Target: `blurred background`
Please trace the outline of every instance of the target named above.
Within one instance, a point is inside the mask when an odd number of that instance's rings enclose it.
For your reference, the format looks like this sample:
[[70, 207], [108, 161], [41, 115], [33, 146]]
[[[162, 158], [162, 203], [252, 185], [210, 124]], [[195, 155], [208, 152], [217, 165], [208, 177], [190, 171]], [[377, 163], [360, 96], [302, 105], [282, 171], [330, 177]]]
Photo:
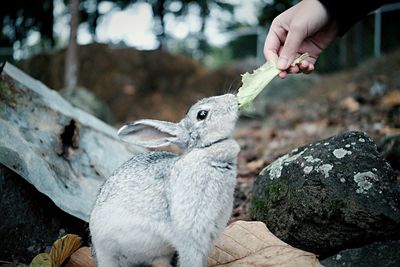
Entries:
[[[237, 89], [240, 83], [240, 74], [255, 68], [264, 62], [263, 45], [269, 25], [274, 17], [297, 2], [292, 0], [252, 0], [246, 1], [230, 0], [166, 0], [162, 1], [148, 0], [118, 0], [114, 1], [94, 0], [14, 0], [1, 8], [0, 33], [0, 60], [14, 62], [30, 74], [54, 89], [84, 87], [112, 109], [112, 114], [104, 114], [99, 117], [109, 122], [121, 121], [150, 115], [163, 119], [178, 119], [189, 104], [203, 96]], [[316, 69], [320, 73], [329, 73], [354, 67], [367, 60], [396, 50], [400, 43], [398, 22], [400, 3], [392, 3], [369, 15], [342, 38], [333, 43], [319, 58]], [[154, 114], [148, 114], [139, 107], [133, 108], [137, 104], [146, 106], [150, 103], [161, 105], [153, 110]], [[63, 95], [71, 98], [77, 90], [70, 90]], [[182, 96], [183, 101], [176, 101], [177, 93]], [[137, 103], [139, 98], [144, 101]]]
[[[231, 0], [166, 0], [162, 1], [148, 0], [118, 0], [114, 1], [96, 0], [54, 0], [28, 1], [16, 0], [1, 9], [0, 55], [2, 60], [21, 60], [36, 54], [53, 51], [67, 47], [69, 43], [71, 13], [76, 21], [73, 26], [77, 28], [76, 42], [80, 45], [87, 45], [95, 43], [103, 43], [118, 47], [131, 47], [141, 50], [161, 50], [179, 54], [183, 54], [200, 61], [208, 67], [213, 68], [244, 58], [256, 58], [260, 63], [264, 61], [262, 50], [264, 38], [272, 19], [286, 9], [299, 2], [295, 0], [251, 0], [247, 1]], [[318, 71], [329, 72], [344, 67], [351, 67], [372, 56], [378, 56], [383, 52], [392, 51], [399, 43], [399, 38], [391, 38], [400, 34], [400, 30], [397, 26], [400, 7], [397, 3], [387, 5], [372, 13], [359, 23], [343, 38], [335, 44], [331, 48], [319, 61]], [[76, 6], [77, 12], [71, 12], [71, 5]], [[333, 53], [336, 60], [328, 60]]]

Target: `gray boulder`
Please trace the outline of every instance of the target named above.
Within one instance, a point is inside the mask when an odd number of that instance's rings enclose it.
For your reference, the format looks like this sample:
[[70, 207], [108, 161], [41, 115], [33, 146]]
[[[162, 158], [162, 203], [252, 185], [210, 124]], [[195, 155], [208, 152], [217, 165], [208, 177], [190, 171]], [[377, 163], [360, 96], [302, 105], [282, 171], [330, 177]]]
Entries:
[[30, 77], [7, 62], [0, 76], [0, 163], [12, 170], [34, 186], [37, 190], [46, 195], [62, 210], [87, 222], [99, 188], [106, 178], [121, 164], [135, 153], [144, 150], [123, 143], [117, 138], [116, 130], [88, 113], [74, 107], [56, 92], [47, 88], [44, 84]]
[[391, 167], [385, 160], [381, 158], [374, 143], [365, 133], [357, 132], [349, 132], [296, 149], [276, 160], [263, 170], [257, 178], [253, 190], [251, 202], [251, 218], [265, 222], [273, 233], [286, 242], [296, 247], [319, 254], [322, 258], [331, 255], [345, 248], [360, 246], [376, 241], [391, 239], [400, 239], [399, 183]]
[[342, 251], [335, 255], [321, 261], [321, 264], [326, 267], [388, 267], [399, 266], [400, 262], [400, 241], [387, 241], [385, 242], [378, 242], [359, 248], [349, 249]]

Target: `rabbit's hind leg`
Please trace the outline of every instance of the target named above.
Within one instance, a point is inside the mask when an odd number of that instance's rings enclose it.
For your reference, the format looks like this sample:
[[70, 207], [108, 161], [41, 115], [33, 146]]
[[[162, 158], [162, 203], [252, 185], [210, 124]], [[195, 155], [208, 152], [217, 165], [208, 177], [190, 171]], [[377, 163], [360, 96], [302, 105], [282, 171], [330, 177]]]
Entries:
[[204, 267], [206, 266], [207, 258], [207, 253], [205, 253], [193, 247], [191, 247], [187, 245], [183, 245], [183, 246], [178, 247], [179, 262], [179, 266], [182, 267], [195, 267], [193, 266], [200, 267]]
[[[126, 239], [119, 238], [122, 251], [120, 252], [125, 255], [129, 255], [129, 257], [133, 263], [143, 263], [152, 264], [165, 267], [169, 266], [171, 260], [174, 254], [175, 250], [159, 232], [156, 226], [151, 226], [150, 223], [145, 225], [135, 223], [126, 229], [120, 230], [119, 234], [124, 235]], [[143, 219], [141, 220], [145, 221], [147, 220]]]
[[107, 252], [99, 251], [97, 249], [96, 254], [97, 267], [120, 267], [119, 261], [114, 257], [114, 255]]

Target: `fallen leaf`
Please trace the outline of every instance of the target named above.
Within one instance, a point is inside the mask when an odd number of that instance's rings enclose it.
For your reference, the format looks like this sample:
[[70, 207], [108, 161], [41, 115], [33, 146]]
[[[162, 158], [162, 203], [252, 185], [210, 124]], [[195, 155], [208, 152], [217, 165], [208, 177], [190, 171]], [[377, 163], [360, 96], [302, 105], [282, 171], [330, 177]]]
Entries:
[[346, 98], [340, 102], [340, 106], [350, 112], [355, 112], [359, 110], [360, 108], [360, 104], [352, 97], [348, 97]]
[[60, 267], [67, 258], [68, 258], [80, 247], [81, 243], [81, 239], [78, 235], [72, 234], [68, 234], [55, 241], [51, 249], [50, 254], [51, 257], [53, 261], [55, 267]]
[[385, 94], [381, 99], [381, 103], [384, 105], [389, 106], [393, 106], [400, 105], [400, 91], [398, 90], [393, 90]]
[[261, 222], [253, 222], [237, 221], [227, 227], [220, 238], [216, 242], [214, 250], [209, 254], [207, 265], [209, 267], [233, 267], [240, 266], [263, 267], [267, 266], [272, 267], [276, 266], [283, 267], [318, 267], [322, 266], [319, 262], [315, 254], [297, 249], [285, 243], [272, 234], [267, 228], [265, 224]]
[[263, 159], [260, 159], [252, 161], [248, 163], [247, 162], [247, 167], [250, 171], [251, 172], [259, 172], [259, 170], [265, 166], [265, 161]]
[[50, 255], [51, 254], [46, 253], [42, 253], [40, 254], [39, 254], [34, 258], [29, 266], [30, 267], [53, 267], [52, 263], [52, 259]]
[[400, 128], [395, 128], [386, 127], [379, 129], [379, 133], [385, 135], [387, 135], [400, 134]]
[[74, 252], [71, 256], [68, 262], [66, 263], [65, 267], [96, 267], [96, 262], [92, 257], [91, 248], [87, 247], [81, 247], [81, 248]]

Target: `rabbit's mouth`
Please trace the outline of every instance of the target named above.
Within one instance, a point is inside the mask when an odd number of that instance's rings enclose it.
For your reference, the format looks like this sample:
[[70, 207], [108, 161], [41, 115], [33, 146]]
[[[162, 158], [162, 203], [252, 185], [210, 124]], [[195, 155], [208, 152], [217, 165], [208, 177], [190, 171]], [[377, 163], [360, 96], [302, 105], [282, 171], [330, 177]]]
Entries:
[[235, 116], [235, 121], [238, 115], [238, 112], [240, 104], [239, 103], [234, 95], [230, 94], [225, 94], [227, 95], [223, 95], [227, 98], [227, 105], [228, 109], [227, 111], [232, 114], [232, 112]]
[[229, 137], [225, 137], [225, 138], [218, 139], [212, 142], [205, 144], [204, 144], [200, 147], [205, 148], [206, 148], [218, 143], [220, 143], [224, 141], [229, 139]]

